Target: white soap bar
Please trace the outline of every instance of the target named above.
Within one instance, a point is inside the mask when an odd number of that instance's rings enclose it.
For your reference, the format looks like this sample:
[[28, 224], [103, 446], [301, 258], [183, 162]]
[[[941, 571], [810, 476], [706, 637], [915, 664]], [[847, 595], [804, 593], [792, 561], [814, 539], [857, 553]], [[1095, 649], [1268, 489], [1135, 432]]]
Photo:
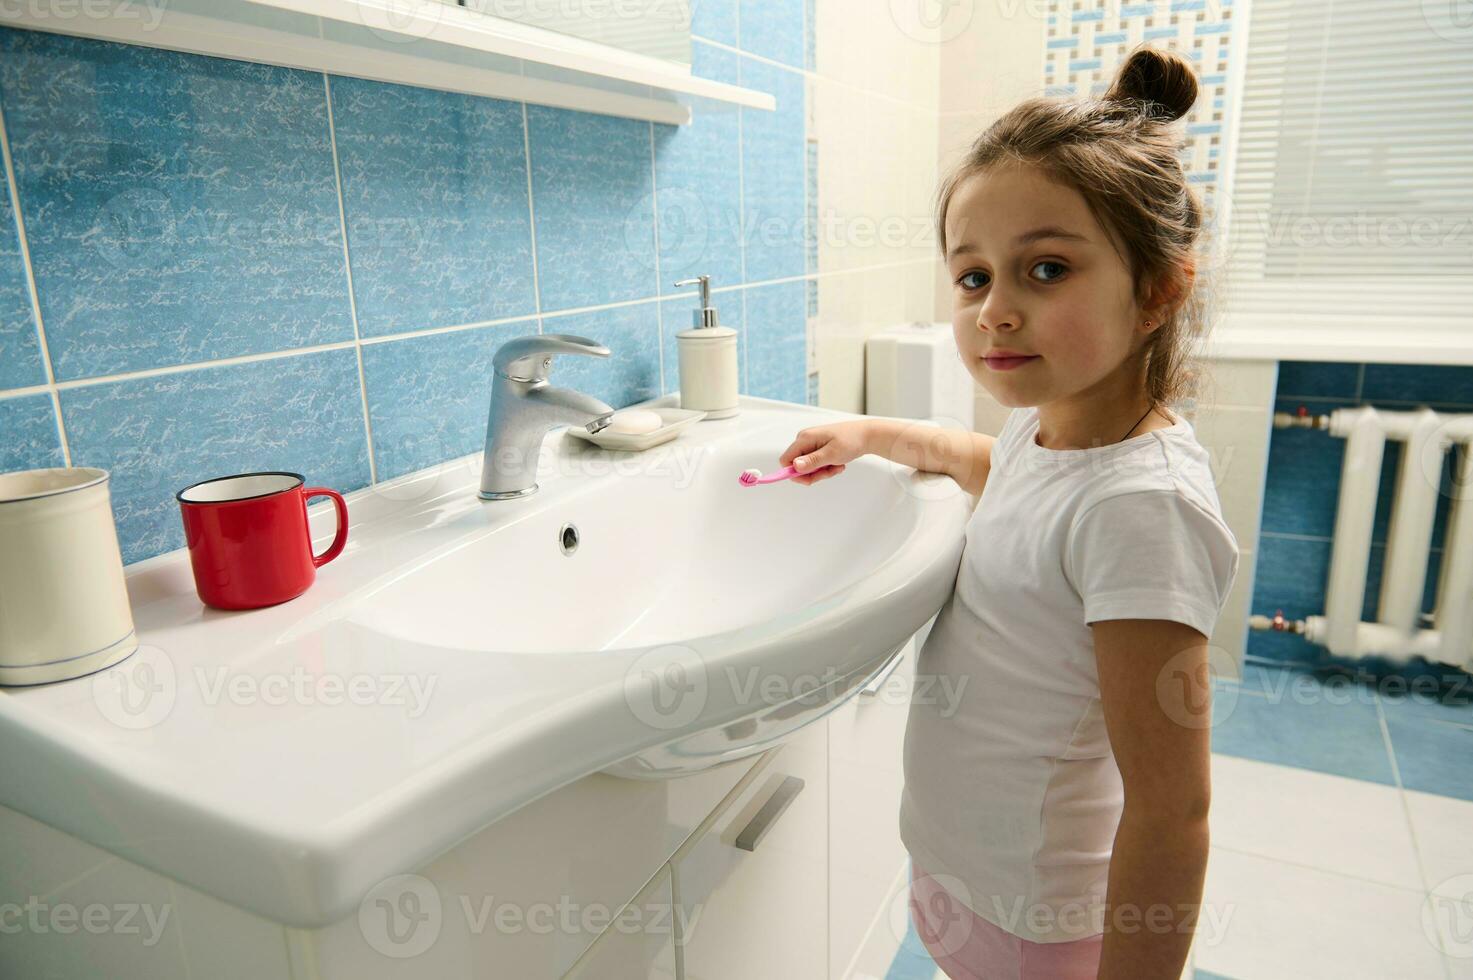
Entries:
[[611, 418], [610, 424], [603, 430], [611, 433], [632, 434], [645, 434], [660, 428], [663, 424], [663, 418], [655, 412], [647, 409], [629, 409], [616, 412]]

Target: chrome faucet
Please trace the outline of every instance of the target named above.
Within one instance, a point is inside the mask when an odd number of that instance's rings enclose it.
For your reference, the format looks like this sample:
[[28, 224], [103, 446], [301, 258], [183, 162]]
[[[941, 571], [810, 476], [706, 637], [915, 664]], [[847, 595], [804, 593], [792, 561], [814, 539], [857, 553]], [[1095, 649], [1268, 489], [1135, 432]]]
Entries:
[[608, 358], [610, 350], [592, 339], [570, 334], [542, 334], [520, 337], [504, 343], [496, 350], [479, 498], [483, 500], [509, 499], [529, 495], [537, 490], [535, 478], [543, 440], [550, 429], [562, 425], [582, 425], [592, 434], [606, 427], [616, 410], [594, 397], [578, 391], [551, 386], [547, 379], [554, 354], [578, 354]]

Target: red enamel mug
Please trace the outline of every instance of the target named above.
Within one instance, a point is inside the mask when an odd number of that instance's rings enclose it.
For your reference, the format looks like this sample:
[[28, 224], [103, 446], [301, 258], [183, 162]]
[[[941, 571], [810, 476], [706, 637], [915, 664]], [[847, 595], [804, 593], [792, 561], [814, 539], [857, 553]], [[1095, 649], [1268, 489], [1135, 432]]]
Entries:
[[[302, 474], [287, 472], [258, 472], [211, 479], [187, 487], [177, 493], [198, 595], [206, 605], [223, 609], [247, 609], [279, 604], [301, 595], [315, 580], [315, 569], [337, 558], [347, 541], [348, 517], [345, 501], [335, 490], [319, 487], [305, 488]], [[320, 555], [313, 555], [306, 506], [309, 499], [322, 495], [333, 499], [338, 530], [331, 545]]]

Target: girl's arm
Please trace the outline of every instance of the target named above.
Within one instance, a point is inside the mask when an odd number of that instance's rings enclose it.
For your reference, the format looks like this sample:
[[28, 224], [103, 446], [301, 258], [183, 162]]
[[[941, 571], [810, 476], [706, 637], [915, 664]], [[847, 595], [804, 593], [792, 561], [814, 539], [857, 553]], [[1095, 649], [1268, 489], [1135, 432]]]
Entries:
[[876, 454], [919, 470], [949, 475], [969, 494], [980, 496], [990, 470], [994, 436], [889, 417], [871, 417], [803, 429], [779, 458], [779, 465], [794, 465], [800, 473], [792, 481], [806, 485], [839, 475], [848, 462], [867, 454]]
[[1188, 956], [1202, 896], [1209, 849], [1211, 693], [1206, 636], [1189, 626], [1168, 620], [1126, 619], [1097, 621], [1092, 628], [1107, 733], [1124, 783], [1125, 803], [1108, 872], [1104, 942], [1097, 980], [1176, 980], [1182, 973]]
[[947, 428], [899, 419], [877, 417], [866, 421], [866, 451], [923, 471], [948, 474], [968, 493], [976, 496], [981, 494], [990, 471], [992, 449], [996, 437], [975, 432]]

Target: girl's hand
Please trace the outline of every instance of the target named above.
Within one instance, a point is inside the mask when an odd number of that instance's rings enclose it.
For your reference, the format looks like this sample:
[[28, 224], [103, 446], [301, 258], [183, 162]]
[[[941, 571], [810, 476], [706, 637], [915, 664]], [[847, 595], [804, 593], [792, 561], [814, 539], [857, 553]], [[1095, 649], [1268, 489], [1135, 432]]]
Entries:
[[792, 465], [801, 472], [790, 481], [807, 485], [838, 475], [844, 471], [846, 463], [868, 453], [868, 422], [860, 420], [811, 427], [800, 431], [793, 442], [778, 458], [782, 466]]

